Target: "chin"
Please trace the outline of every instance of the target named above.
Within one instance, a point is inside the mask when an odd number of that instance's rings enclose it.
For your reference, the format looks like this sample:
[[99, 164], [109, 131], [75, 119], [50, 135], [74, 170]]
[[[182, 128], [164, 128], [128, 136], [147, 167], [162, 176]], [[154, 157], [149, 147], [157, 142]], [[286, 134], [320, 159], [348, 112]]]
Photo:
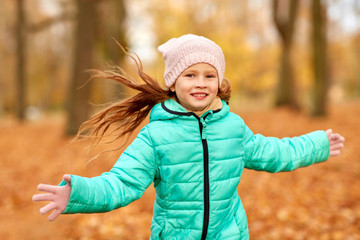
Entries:
[[200, 111], [206, 108], [208, 105], [200, 105], [202, 106], [196, 105], [198, 106], [191, 106], [191, 110], [196, 111]]

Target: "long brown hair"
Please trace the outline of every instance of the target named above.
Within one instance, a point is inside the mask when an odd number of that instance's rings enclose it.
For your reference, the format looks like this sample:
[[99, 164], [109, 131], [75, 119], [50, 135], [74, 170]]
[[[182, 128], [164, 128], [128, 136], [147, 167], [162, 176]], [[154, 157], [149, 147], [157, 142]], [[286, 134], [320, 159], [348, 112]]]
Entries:
[[[110, 141], [112, 142], [132, 133], [141, 123], [147, 116], [151, 110], [155, 105], [175, 96], [175, 93], [161, 87], [157, 81], [144, 72], [141, 60], [136, 54], [132, 55], [122, 48], [126, 55], [132, 59], [136, 65], [138, 75], [142, 81], [140, 83], [127, 75], [121, 68], [115, 67], [113, 71], [105, 71], [93, 70], [93, 78], [103, 78], [113, 80], [139, 92], [136, 95], [115, 103], [94, 115], [88, 120], [82, 124], [75, 139], [79, 139], [81, 137], [89, 137], [94, 138], [96, 144], [100, 142], [103, 137], [108, 133], [110, 127], [115, 126], [115, 129], [111, 128], [113, 139]], [[218, 93], [219, 97], [228, 103], [229, 103], [231, 90], [229, 81], [224, 79]]]

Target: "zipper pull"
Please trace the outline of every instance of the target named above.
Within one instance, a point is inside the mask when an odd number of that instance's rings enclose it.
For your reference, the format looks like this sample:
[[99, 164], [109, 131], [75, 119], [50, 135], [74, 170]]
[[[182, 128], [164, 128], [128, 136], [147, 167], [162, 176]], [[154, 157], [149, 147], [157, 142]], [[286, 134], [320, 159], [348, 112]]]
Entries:
[[206, 139], [206, 130], [207, 124], [203, 118], [200, 119], [202, 126], [202, 137], [201, 135], [203, 141], [204, 140]]

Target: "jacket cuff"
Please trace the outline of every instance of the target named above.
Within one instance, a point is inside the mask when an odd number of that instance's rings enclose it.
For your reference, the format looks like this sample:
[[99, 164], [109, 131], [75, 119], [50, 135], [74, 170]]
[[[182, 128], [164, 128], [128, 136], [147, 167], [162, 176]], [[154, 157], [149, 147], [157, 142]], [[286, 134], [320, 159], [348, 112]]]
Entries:
[[318, 131], [312, 132], [308, 134], [306, 134], [312, 141], [315, 147], [316, 152], [314, 160], [315, 160], [315, 163], [326, 161], [330, 156], [329, 142], [328, 137], [325, 131], [320, 130]]
[[[81, 196], [87, 196], [85, 187], [81, 187], [82, 184], [81, 177], [75, 175], [71, 175], [71, 191], [68, 203], [65, 209], [62, 213], [63, 214], [69, 214], [78, 213], [82, 212], [82, 209], [88, 205], [86, 204], [82, 204], [81, 201]], [[59, 185], [59, 186], [63, 186], [67, 184], [66, 183], [63, 179], [62, 181]]]

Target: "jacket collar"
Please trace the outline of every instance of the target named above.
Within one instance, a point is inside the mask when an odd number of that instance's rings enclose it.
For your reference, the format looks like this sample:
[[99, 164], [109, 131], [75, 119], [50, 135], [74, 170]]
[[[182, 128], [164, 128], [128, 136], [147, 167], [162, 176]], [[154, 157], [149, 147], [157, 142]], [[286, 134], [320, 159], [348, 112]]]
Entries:
[[217, 110], [210, 110], [206, 112], [200, 117], [198, 117], [195, 113], [191, 112], [188, 112], [184, 107], [174, 100], [173, 99], [169, 99], [165, 101], [154, 106], [154, 107], [151, 112], [150, 117], [150, 121], [159, 120], [174, 119], [172, 118], [198, 119], [203, 118], [207, 120], [205, 121], [213, 121], [223, 117], [224, 116], [229, 112], [229, 106], [222, 99], [222, 108]]

